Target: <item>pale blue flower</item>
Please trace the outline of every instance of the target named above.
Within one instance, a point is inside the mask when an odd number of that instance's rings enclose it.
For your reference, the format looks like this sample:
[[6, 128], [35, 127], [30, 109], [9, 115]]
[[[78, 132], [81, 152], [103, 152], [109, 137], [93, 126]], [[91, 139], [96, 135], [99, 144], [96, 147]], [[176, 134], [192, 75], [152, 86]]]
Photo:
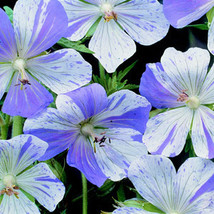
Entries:
[[53, 101], [53, 97], [44, 86], [38, 82], [38, 80], [57, 94], [67, 92], [75, 89], [89, 82], [91, 78], [91, 66], [75, 51], [71, 49], [62, 49], [49, 54], [44, 53], [47, 49], [54, 45], [64, 34], [67, 28], [68, 23], [66, 14], [61, 4], [56, 0], [19, 0], [15, 3], [13, 18], [13, 27], [6, 13], [0, 8], [0, 100], [9, 87], [8, 93], [4, 102], [2, 110], [3, 112], [13, 116], [18, 115], [25, 117], [29, 117], [45, 108]]
[[[214, 212], [210, 205], [213, 201], [214, 193], [214, 163], [211, 161], [197, 157], [186, 160], [180, 167], [177, 172], [170, 159], [162, 156], [150, 155], [145, 155], [132, 163], [128, 171], [128, 177], [134, 185], [136, 189], [142, 197], [165, 213], [168, 214], [210, 214]], [[158, 214], [158, 212], [149, 212], [140, 208], [128, 207], [120, 208], [114, 211], [113, 214]]]
[[2, 214], [39, 214], [40, 212], [38, 208], [26, 195], [27, 193], [34, 197], [40, 204], [50, 211], [53, 211], [58, 203], [62, 200], [65, 192], [65, 188], [62, 182], [58, 179], [56, 177], [45, 163], [40, 163], [32, 166], [32, 164], [40, 158], [45, 152], [48, 146], [48, 144], [34, 136], [30, 135], [20, 135], [9, 140], [0, 140], [0, 195], [1, 193], [0, 212]]

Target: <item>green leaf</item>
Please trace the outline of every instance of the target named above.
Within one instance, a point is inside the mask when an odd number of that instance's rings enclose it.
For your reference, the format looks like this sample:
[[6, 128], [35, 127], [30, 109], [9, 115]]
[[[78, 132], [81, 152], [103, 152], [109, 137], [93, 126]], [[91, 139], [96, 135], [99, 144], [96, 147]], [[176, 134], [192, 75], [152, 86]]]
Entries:
[[208, 20], [208, 22], [210, 25], [214, 16], [214, 7], [206, 13], [206, 16]]
[[71, 41], [65, 38], [62, 38], [56, 43], [62, 47], [67, 48], [71, 48], [81, 52], [93, 54], [95, 53], [89, 49], [83, 44], [81, 44], [81, 41]]
[[11, 22], [12, 24], [13, 22], [13, 11], [10, 7], [6, 6], [3, 7]]
[[208, 30], [209, 28], [207, 24], [196, 24], [194, 25], [188, 25], [185, 27], [191, 27], [196, 28], [202, 30]]
[[23, 194], [24, 192], [24, 194], [28, 199], [34, 203], [35, 203], [35, 198], [31, 195], [22, 189], [21, 190]]
[[118, 77], [118, 81], [121, 81], [131, 70], [135, 65], [136, 64], [138, 60], [136, 60], [136, 61], [122, 71], [119, 72]]
[[110, 180], [106, 180], [104, 184], [99, 188], [97, 189], [96, 193], [98, 197], [103, 197], [107, 195], [112, 192], [116, 185], [115, 182], [114, 182]]
[[147, 211], [157, 213], [163, 214], [165, 213], [150, 203], [149, 202], [145, 202], [143, 206], [143, 209]]

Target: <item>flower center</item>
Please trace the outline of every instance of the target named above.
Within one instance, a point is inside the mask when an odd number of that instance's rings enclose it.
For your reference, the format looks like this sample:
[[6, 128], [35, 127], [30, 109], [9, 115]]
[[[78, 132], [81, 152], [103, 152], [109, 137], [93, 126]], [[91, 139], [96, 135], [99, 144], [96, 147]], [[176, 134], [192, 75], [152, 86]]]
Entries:
[[198, 98], [196, 96], [192, 96], [191, 98], [190, 96], [186, 103], [188, 107], [192, 109], [196, 109], [200, 106], [200, 102]]
[[9, 196], [13, 195], [14, 194], [16, 198], [20, 198], [18, 196], [19, 193], [16, 191], [15, 190], [19, 189], [17, 185], [16, 187], [16, 177], [12, 175], [8, 174], [9, 175], [4, 176], [3, 181], [3, 185], [4, 183], [5, 187], [4, 189], [0, 191], [0, 195], [5, 194]]
[[200, 105], [200, 99], [199, 101], [198, 97], [194, 96], [189, 97], [189, 95], [185, 92], [188, 90], [182, 90], [182, 92], [177, 99], [177, 101], [181, 102], [185, 102], [189, 108], [193, 109], [197, 109]]
[[[94, 131], [94, 126], [89, 123], [85, 123], [85, 124], [81, 126], [81, 132], [84, 136], [88, 138], [91, 144], [94, 149], [95, 154], [96, 152], [96, 147], [95, 143], [98, 143], [100, 147], [104, 147], [105, 146], [104, 144], [107, 138], [106, 135], [105, 137], [106, 132], [102, 132], [98, 134], [97, 135]], [[109, 138], [109, 143], [111, 143], [111, 141]]]
[[20, 73], [21, 77], [21, 78], [18, 79], [20, 83], [16, 84], [16, 86], [21, 85], [21, 90], [23, 89], [23, 85], [27, 85], [25, 84], [31, 85], [27, 76], [27, 74], [25, 70], [26, 66], [26, 61], [23, 59], [19, 58], [15, 60], [13, 64], [13, 66], [14, 70], [18, 71]]
[[103, 3], [100, 8], [102, 13], [103, 13], [103, 18], [104, 18], [106, 22], [108, 22], [113, 19], [116, 21], [117, 19], [117, 14], [113, 11], [113, 7], [110, 3], [106, 2], [107, 3]]

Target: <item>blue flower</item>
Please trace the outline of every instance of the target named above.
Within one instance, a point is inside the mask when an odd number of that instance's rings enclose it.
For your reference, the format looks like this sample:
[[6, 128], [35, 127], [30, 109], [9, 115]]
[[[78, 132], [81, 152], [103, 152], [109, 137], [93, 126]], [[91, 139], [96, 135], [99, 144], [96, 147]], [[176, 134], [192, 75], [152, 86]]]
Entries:
[[143, 140], [151, 154], [161, 154], [172, 157], [178, 155], [184, 147], [189, 130], [196, 155], [205, 158], [214, 158], [214, 134], [213, 130], [214, 124], [214, 112], [205, 105], [214, 103], [214, 68], [213, 66], [207, 74], [207, 72], [210, 59], [209, 51], [198, 48], [190, 48], [187, 52], [183, 53], [172, 48], [169, 48], [165, 50], [160, 63], [147, 64], [146, 72], [142, 76], [140, 86], [140, 93], [148, 99], [154, 107], [159, 108], [173, 108], [173, 109], [157, 115], [149, 120], [147, 124], [147, 128], [144, 135]]
[[151, 107], [150, 103], [143, 97], [128, 90], [121, 90], [107, 97], [106, 93], [103, 87], [98, 84], [93, 84], [57, 97], [56, 102], [57, 109], [49, 108], [33, 118], [28, 118], [25, 123], [24, 128], [24, 133], [30, 133], [49, 143], [49, 146], [45, 154], [40, 160], [46, 160], [51, 158], [65, 150], [69, 149], [67, 156], [67, 162], [70, 166], [75, 167], [84, 173], [87, 179], [98, 186], [101, 186], [108, 177], [115, 182], [125, 177], [129, 165], [135, 158], [147, 153], [146, 147], [142, 142], [142, 134], [144, 131]]
[[[163, 0], [163, 10], [166, 17], [172, 26], [176, 28], [181, 28], [200, 18], [205, 14], [213, 7], [214, 7], [214, 1], [212, 0]], [[208, 48], [213, 55], [214, 53], [214, 18], [210, 24], [208, 34]]]
[[56, 93], [64, 93], [75, 89], [89, 82], [91, 78], [91, 66], [75, 51], [71, 49], [62, 49], [50, 54], [45, 54], [45, 51], [57, 42], [64, 34], [67, 28], [68, 23], [66, 14], [62, 5], [56, 0], [18, 0], [14, 8], [13, 21], [13, 28], [8, 17], [4, 11], [0, 8], [0, 100], [8, 87], [9, 90], [3, 106], [2, 111], [12, 116], [19, 115], [25, 117], [31, 116], [48, 106], [53, 100], [52, 95], [36, 80], [38, 80]]
[[31, 168], [30, 166], [42, 156], [45, 152], [48, 146], [48, 144], [34, 136], [28, 135], [20, 135], [10, 140], [0, 140], [0, 193], [1, 197], [0, 208], [0, 213], [10, 214], [14, 213], [21, 214], [39, 214], [40, 212], [36, 205], [26, 196], [26, 192], [27, 193], [34, 197], [37, 201], [50, 211], [53, 211], [58, 203], [62, 200], [65, 192], [65, 188], [62, 182], [56, 178], [56, 177], [45, 163], [41, 163], [34, 165]]
[[66, 33], [68, 39], [75, 41], [79, 40], [85, 36], [88, 31], [97, 20], [99, 23], [89, 43], [89, 49], [96, 53], [94, 55], [108, 72], [111, 73], [115, 71], [117, 67], [136, 52], [136, 46], [133, 40], [143, 45], [151, 45], [162, 39], [167, 33], [169, 28], [169, 24], [164, 15], [162, 5], [156, 0], [133, 0], [129, 1], [119, 0], [88, 0], [84, 1], [74, 0], [60, 0], [67, 13], [69, 21], [69, 28], [67, 34]]
[[[136, 189], [142, 197], [165, 213], [168, 214], [204, 214], [213, 213], [213, 210], [210, 206], [213, 200], [214, 194], [214, 163], [211, 161], [197, 157], [186, 160], [179, 168], [177, 173], [170, 159], [162, 156], [150, 155], [145, 155], [132, 163], [128, 171], [128, 177], [134, 185]], [[143, 209], [131, 207], [117, 208], [112, 214], [131, 214], [129, 213], [138, 214], [158, 214], [158, 212], [149, 212]]]

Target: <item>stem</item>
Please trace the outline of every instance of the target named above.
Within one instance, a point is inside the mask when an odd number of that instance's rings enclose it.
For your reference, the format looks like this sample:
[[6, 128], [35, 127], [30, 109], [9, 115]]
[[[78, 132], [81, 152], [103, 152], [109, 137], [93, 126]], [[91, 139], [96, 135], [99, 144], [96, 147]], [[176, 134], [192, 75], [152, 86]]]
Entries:
[[13, 119], [12, 133], [12, 137], [18, 136], [19, 135], [23, 133], [23, 118], [19, 116], [14, 116]]
[[83, 201], [82, 206], [82, 214], [87, 214], [87, 204], [88, 206], [87, 201], [87, 180], [83, 173], [81, 173], [82, 179], [82, 186], [83, 198], [82, 203]]
[[1, 126], [1, 136], [2, 140], [6, 140], [8, 135], [8, 131], [10, 119], [10, 116], [8, 115], [7, 114], [5, 120], [4, 125]]

